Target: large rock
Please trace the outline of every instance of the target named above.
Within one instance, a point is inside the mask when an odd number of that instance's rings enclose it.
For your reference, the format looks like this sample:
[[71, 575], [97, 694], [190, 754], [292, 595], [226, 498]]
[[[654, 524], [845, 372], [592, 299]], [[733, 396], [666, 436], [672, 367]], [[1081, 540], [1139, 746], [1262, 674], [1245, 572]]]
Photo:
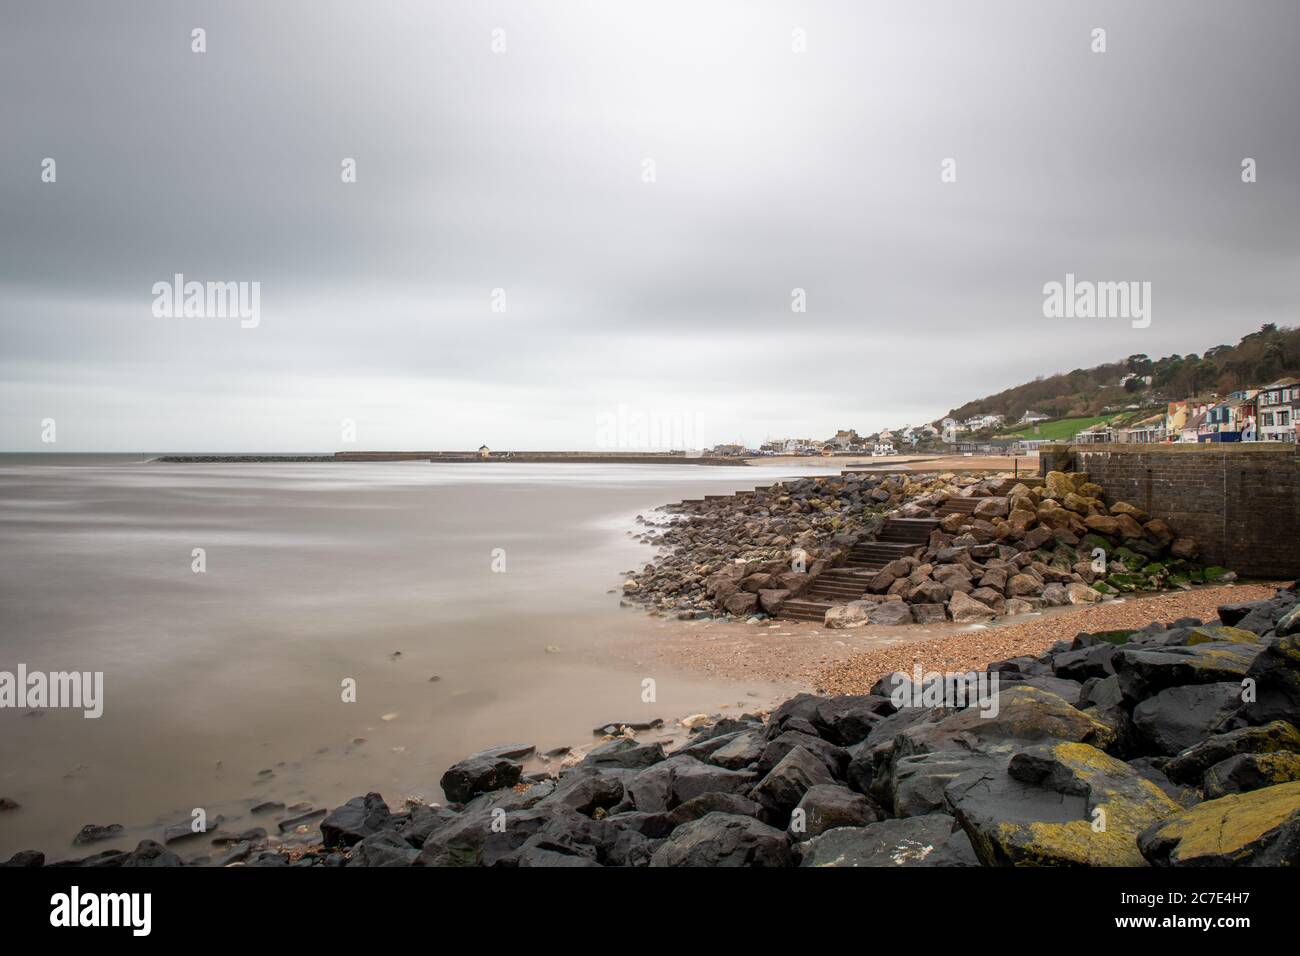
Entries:
[[1288, 722], [1279, 720], [1262, 726], [1242, 728], [1213, 736], [1192, 746], [1171, 759], [1164, 768], [1166, 775], [1175, 782], [1191, 785], [1199, 784], [1205, 772], [1222, 761], [1241, 753], [1270, 753], [1279, 752], [1300, 753], [1300, 730]]
[[741, 770], [756, 762], [762, 754], [766, 742], [760, 729], [738, 732], [722, 746], [712, 751], [706, 759], [710, 763], [731, 770]]
[[1143, 864], [1135, 839], [1145, 828], [1181, 809], [1166, 794], [1131, 767], [1084, 743], [1058, 743], [1033, 746], [1011, 757], [1005, 770], [976, 770], [957, 779], [945, 791], [950, 808], [967, 833], [981, 862], [986, 865], [1081, 865], [1134, 866]]
[[1156, 866], [1300, 866], [1300, 782], [1290, 782], [1238, 795], [1234, 794], [1205, 802], [1153, 825], [1140, 835], [1138, 844], [1144, 857]]
[[826, 628], [838, 629], [864, 626], [868, 621], [868, 609], [876, 605], [861, 601], [849, 602], [851, 603], [833, 605], [825, 611], [823, 623]]
[[793, 593], [788, 589], [762, 589], [758, 593], [760, 607], [763, 611], [771, 615], [777, 615], [781, 610], [786, 600], [790, 598]]
[[364, 796], [354, 797], [325, 816], [320, 825], [323, 845], [327, 847], [352, 846], [367, 837], [393, 827], [391, 812], [380, 794], [372, 792]]
[[893, 812], [896, 817], [924, 816], [945, 809], [944, 793], [947, 786], [963, 774], [978, 769], [988, 769], [1004, 765], [1009, 755], [976, 751], [954, 750], [904, 756], [894, 761], [887, 784], [874, 788], [878, 794], [891, 799]]
[[1118, 518], [1104, 515], [1092, 515], [1084, 518], [1084, 525], [1089, 530], [1108, 537], [1115, 537], [1119, 535], [1120, 526]]
[[565, 773], [556, 784], [540, 796], [540, 802], [549, 806], [561, 807], [588, 816], [600, 810], [608, 810], [624, 802], [626, 795], [626, 783], [635, 777], [636, 771], [580, 766]]
[[[797, 747], [801, 747], [818, 758], [832, 776], [840, 777], [849, 760], [849, 755], [846, 750], [818, 736], [818, 727], [810, 724], [808, 733], [797, 730], [788, 730], [768, 742], [758, 761], [758, 769], [761, 774], [765, 774], [775, 767], [789, 752]], [[816, 720], [816, 711], [812, 717]]]
[[1286, 637], [1300, 634], [1300, 602], [1282, 615], [1277, 622], [1275, 631], [1278, 636]]
[[734, 771], [704, 763], [689, 756], [674, 756], [636, 774], [624, 782], [628, 797], [636, 809], [648, 812], [662, 812], [670, 810], [684, 802], [709, 792], [741, 793], [751, 789], [755, 775], [745, 771]]
[[1043, 586], [1039, 580], [1030, 574], [1020, 573], [1011, 577], [1007, 585], [1007, 596], [1014, 597], [1036, 596], [1041, 593]]
[[413, 865], [420, 851], [413, 847], [397, 833], [391, 830], [382, 830], [369, 835], [359, 841], [354, 847], [347, 865], [367, 867], [405, 867]]
[[988, 620], [996, 616], [996, 610], [982, 602], [959, 591], [953, 593], [949, 606], [953, 621], [957, 623], [974, 623]]
[[788, 752], [754, 788], [749, 796], [765, 808], [770, 818], [783, 823], [809, 790], [816, 785], [835, 784], [835, 779], [821, 760], [802, 746], [796, 746]]
[[906, 597], [909, 603], [924, 604], [944, 603], [952, 596], [953, 592], [949, 586], [935, 580], [927, 579], [922, 581], [910, 590]]
[[1241, 706], [1241, 686], [1235, 683], [1215, 683], [1168, 688], [1140, 702], [1134, 709], [1132, 715], [1133, 726], [1145, 752], [1158, 755], [1173, 756], [1210, 736], [1222, 732]]
[[1259, 646], [1225, 642], [1178, 646], [1148, 647], [1132, 644], [1119, 647], [1111, 661], [1119, 680], [1120, 688], [1127, 700], [1140, 701], [1168, 687], [1233, 681], [1239, 683], [1246, 675], [1261, 650]]
[[895, 626], [913, 623], [914, 619], [911, 607], [906, 602], [890, 600], [876, 604], [867, 610], [867, 623], [875, 625], [884, 625]]
[[874, 805], [865, 797], [839, 784], [817, 784], [808, 789], [793, 812], [789, 830], [796, 841], [808, 840], [836, 827], [859, 827], [875, 822], [881, 818]]
[[1246, 703], [1245, 716], [1250, 722], [1258, 724], [1280, 719], [1300, 720], [1300, 634], [1292, 633], [1270, 642], [1253, 662], [1246, 674], [1247, 678], [1254, 682], [1254, 701]]
[[504, 757], [487, 754], [476, 754], [455, 764], [443, 774], [440, 784], [448, 800], [455, 802], [465, 802], [477, 794], [511, 787], [518, 783], [522, 774], [522, 764]]
[[1101, 593], [1085, 584], [1080, 582], [1073, 582], [1065, 585], [1068, 601], [1072, 604], [1090, 604], [1100, 602], [1103, 597]]
[[1019, 683], [1000, 687], [995, 697], [997, 710], [972, 706], [955, 713], [939, 714], [937, 719], [922, 719], [900, 731], [893, 740], [896, 757], [947, 750], [978, 750], [1011, 742], [1030, 743], [1052, 740], [1080, 742], [1105, 747], [1113, 740], [1114, 732], [1109, 726], [1070, 705], [1058, 695]]
[[912, 604], [910, 608], [915, 623], [923, 625], [947, 622], [947, 611], [944, 604]]
[[1062, 500], [1068, 495], [1077, 492], [1076, 484], [1068, 474], [1058, 471], [1049, 471], [1044, 478], [1044, 497]]
[[1215, 799], [1233, 793], [1243, 793], [1276, 785], [1300, 780], [1300, 754], [1284, 752], [1262, 754], [1250, 753], [1238, 754], [1212, 766], [1203, 775], [1203, 788], [1206, 799]]
[[888, 696], [869, 694], [865, 695], [847, 695], [828, 698], [818, 705], [813, 713], [811, 721], [822, 738], [841, 747], [848, 747], [866, 738], [876, 725], [896, 710]]
[[539, 806], [507, 814], [508, 825], [503, 828], [493, 826], [495, 819], [490, 808], [486, 807], [460, 814], [458, 818], [433, 832], [425, 842], [413, 865], [424, 866], [474, 866], [490, 863], [519, 848], [531, 836], [560, 814], [572, 813], [564, 808]]
[[729, 613], [736, 616], [747, 616], [755, 612], [758, 606], [759, 597], [757, 593], [742, 591], [736, 591], [722, 601], [723, 608]]
[[662, 744], [658, 742], [644, 743], [628, 737], [621, 737], [599, 746], [590, 751], [582, 761], [582, 765], [598, 767], [607, 767], [631, 769], [642, 769], [662, 761], [665, 757]]
[[913, 818], [885, 820], [862, 827], [844, 827], [830, 830], [800, 846], [801, 867], [903, 867], [976, 866], [977, 862], [966, 833], [955, 826], [954, 818], [946, 814], [937, 813]]
[[737, 867], [742, 866], [779, 867], [792, 865], [794, 858], [786, 834], [749, 816], [715, 812], [676, 828], [669, 839], [656, 850], [650, 862], [652, 867]]

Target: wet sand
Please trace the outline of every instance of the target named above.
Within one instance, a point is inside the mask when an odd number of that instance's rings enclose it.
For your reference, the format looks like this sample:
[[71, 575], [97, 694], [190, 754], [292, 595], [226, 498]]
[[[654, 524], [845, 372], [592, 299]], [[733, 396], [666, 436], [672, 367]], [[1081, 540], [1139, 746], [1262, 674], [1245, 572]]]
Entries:
[[[0, 855], [31, 847], [57, 859], [159, 838], [161, 825], [187, 821], [194, 807], [273, 830], [274, 818], [250, 818], [246, 809], [262, 800], [330, 806], [373, 788], [397, 805], [406, 796], [439, 799], [438, 779], [449, 764], [479, 748], [520, 741], [544, 748], [589, 743], [599, 723], [719, 711], [723, 704], [759, 709], [789, 695], [791, 683], [767, 678], [730, 679], [620, 652], [620, 646], [654, 635], [660, 622], [618, 605], [620, 572], [649, 558], [649, 547], [630, 538], [635, 516], [667, 502], [770, 483], [790, 471], [687, 469], [675, 466], [348, 464], [152, 465], [129, 462], [62, 467], [0, 462], [0, 669], [104, 671], [104, 717], [91, 721], [72, 711], [0, 709], [0, 795], [21, 805], [0, 815]], [[122, 839], [75, 848], [70, 839], [85, 823], [126, 825]], [[206, 573], [191, 572], [193, 548], [206, 548]], [[343, 679], [356, 680], [357, 702], [342, 701]], [[505, 549], [506, 573], [491, 570], [496, 548]], [[641, 700], [646, 678], [655, 680], [656, 701]]]
[[924, 670], [940, 671], [982, 669], [989, 663], [1016, 656], [1042, 654], [1056, 640], [1070, 640], [1081, 631], [1136, 629], [1155, 621], [1166, 623], [1182, 617], [1214, 618], [1220, 604], [1269, 599], [1283, 582], [1251, 582], [1129, 597], [1094, 605], [1065, 606], [986, 624], [905, 625], [831, 629], [811, 622], [769, 621], [753, 624], [731, 621], [661, 622], [657, 633], [632, 642], [625, 650], [633, 656], [712, 676], [740, 680], [772, 680], [792, 683], [803, 691], [833, 694], [864, 694], [882, 676], [920, 664]]

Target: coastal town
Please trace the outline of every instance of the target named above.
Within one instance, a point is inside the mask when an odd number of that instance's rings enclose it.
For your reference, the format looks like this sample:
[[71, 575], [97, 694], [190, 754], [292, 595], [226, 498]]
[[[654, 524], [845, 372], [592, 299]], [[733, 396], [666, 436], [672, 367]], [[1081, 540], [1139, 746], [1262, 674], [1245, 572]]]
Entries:
[[[907, 453], [930, 454], [967, 454], [1023, 456], [1035, 453], [1042, 445], [1063, 440], [1089, 444], [1124, 444], [1270, 442], [1296, 443], [1296, 419], [1300, 412], [1300, 377], [1285, 377], [1265, 384], [1235, 390], [1222, 395], [1213, 393], [1177, 399], [1155, 393], [1143, 401], [1105, 407], [1101, 416], [1055, 418], [1028, 407], [1012, 422], [1000, 414], [974, 414], [959, 421], [949, 416], [935, 422], [886, 428], [862, 436], [855, 429], [841, 429], [825, 440], [791, 438], [766, 440], [754, 449], [739, 443], [725, 443], [709, 449], [713, 455], [754, 458], [777, 456], [893, 456]], [[1116, 383], [1119, 389], [1134, 381], [1150, 387], [1151, 376], [1140, 379], [1130, 372]]]

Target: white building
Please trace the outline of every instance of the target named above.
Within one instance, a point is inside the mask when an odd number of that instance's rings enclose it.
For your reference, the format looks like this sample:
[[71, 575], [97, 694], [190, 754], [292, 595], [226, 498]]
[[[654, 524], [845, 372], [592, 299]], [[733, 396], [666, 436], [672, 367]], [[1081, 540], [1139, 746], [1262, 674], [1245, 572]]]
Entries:
[[1283, 379], [1264, 387], [1257, 395], [1257, 440], [1296, 443], [1295, 415], [1300, 408], [1300, 379]]

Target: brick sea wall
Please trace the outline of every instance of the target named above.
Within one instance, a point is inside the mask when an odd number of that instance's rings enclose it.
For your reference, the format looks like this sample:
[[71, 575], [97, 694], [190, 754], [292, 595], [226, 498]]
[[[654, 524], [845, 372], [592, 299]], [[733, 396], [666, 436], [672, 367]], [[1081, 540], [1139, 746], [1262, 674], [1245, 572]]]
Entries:
[[1197, 539], [1204, 563], [1222, 565], [1247, 576], [1289, 578], [1300, 577], [1300, 458], [1294, 445], [1258, 442], [1205, 445], [1049, 445], [1040, 449], [1041, 472], [1053, 469], [1083, 471], [1105, 488], [1108, 502], [1127, 501], [1169, 522], [1176, 532]]

